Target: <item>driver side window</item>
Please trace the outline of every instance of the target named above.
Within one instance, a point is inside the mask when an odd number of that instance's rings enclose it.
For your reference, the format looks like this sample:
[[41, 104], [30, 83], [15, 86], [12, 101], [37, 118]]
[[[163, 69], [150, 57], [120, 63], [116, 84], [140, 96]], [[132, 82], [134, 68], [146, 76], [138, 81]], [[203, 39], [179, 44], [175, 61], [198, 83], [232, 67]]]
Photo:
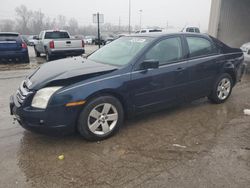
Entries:
[[182, 59], [182, 49], [181, 38], [179, 37], [175, 37], [171, 38], [165, 39], [159, 42], [147, 52], [145, 56], [145, 60], [157, 60], [159, 61], [159, 65], [169, 64]]

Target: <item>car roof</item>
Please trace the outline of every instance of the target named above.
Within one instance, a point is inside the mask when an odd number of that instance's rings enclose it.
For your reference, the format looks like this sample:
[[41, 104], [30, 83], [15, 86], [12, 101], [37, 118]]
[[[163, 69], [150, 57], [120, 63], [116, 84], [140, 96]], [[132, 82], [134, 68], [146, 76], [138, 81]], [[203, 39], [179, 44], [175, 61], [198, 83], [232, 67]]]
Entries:
[[19, 33], [15, 32], [0, 32], [0, 34], [4, 34], [2, 35], [6, 34], [19, 35]]
[[56, 30], [44, 30], [44, 32], [68, 32], [65, 30], [60, 30], [54, 29]]
[[146, 33], [140, 34], [142, 33], [136, 34], [132, 34], [127, 36], [138, 37], [145, 37], [158, 38], [172, 36], [193, 36], [208, 37], [208, 35], [207, 34], [195, 33], [185, 33], [181, 32], [173, 33], [168, 33], [161, 32], [157, 33]]

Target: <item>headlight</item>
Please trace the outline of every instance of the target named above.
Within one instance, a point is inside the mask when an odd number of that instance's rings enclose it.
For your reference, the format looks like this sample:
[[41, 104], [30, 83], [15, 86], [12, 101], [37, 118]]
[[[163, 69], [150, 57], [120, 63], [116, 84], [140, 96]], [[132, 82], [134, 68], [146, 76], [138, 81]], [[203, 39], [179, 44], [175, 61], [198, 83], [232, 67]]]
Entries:
[[48, 104], [48, 102], [50, 98], [55, 92], [61, 88], [63, 87], [48, 87], [46, 88], [45, 88], [38, 90], [34, 97], [33, 98], [31, 106], [37, 108], [46, 109], [46, 108]]

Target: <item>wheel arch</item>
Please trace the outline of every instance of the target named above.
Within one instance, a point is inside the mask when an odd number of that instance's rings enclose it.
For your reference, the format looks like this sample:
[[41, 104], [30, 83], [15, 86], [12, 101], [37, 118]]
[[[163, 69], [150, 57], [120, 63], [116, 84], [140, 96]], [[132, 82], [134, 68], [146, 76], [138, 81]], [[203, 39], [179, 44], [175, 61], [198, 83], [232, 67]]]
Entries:
[[111, 96], [116, 98], [120, 102], [122, 106], [124, 111], [124, 115], [127, 116], [129, 112], [129, 105], [128, 105], [125, 97], [121, 94], [113, 90], [107, 89], [103, 90], [101, 90], [94, 93], [87, 97], [86, 100], [87, 102], [90, 101], [95, 98], [103, 96]]
[[235, 65], [231, 62], [228, 63], [227, 62], [223, 68], [223, 72], [221, 73], [226, 73], [230, 75], [233, 81], [233, 85], [235, 85], [237, 81], [235, 67]]

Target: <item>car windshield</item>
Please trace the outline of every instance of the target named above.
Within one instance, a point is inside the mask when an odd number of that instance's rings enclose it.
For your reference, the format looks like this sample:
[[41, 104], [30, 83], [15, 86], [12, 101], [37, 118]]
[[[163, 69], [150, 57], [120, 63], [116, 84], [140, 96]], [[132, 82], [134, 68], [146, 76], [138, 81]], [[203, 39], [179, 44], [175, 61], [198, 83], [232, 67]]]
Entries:
[[45, 37], [45, 39], [61, 39], [70, 38], [68, 33], [66, 32], [55, 31], [53, 32], [46, 32]]
[[139, 51], [143, 48], [151, 41], [152, 41], [152, 38], [148, 37], [121, 37], [98, 50], [88, 57], [90, 60], [105, 64], [109, 64], [117, 66], [122, 66], [126, 65], [137, 55]]

